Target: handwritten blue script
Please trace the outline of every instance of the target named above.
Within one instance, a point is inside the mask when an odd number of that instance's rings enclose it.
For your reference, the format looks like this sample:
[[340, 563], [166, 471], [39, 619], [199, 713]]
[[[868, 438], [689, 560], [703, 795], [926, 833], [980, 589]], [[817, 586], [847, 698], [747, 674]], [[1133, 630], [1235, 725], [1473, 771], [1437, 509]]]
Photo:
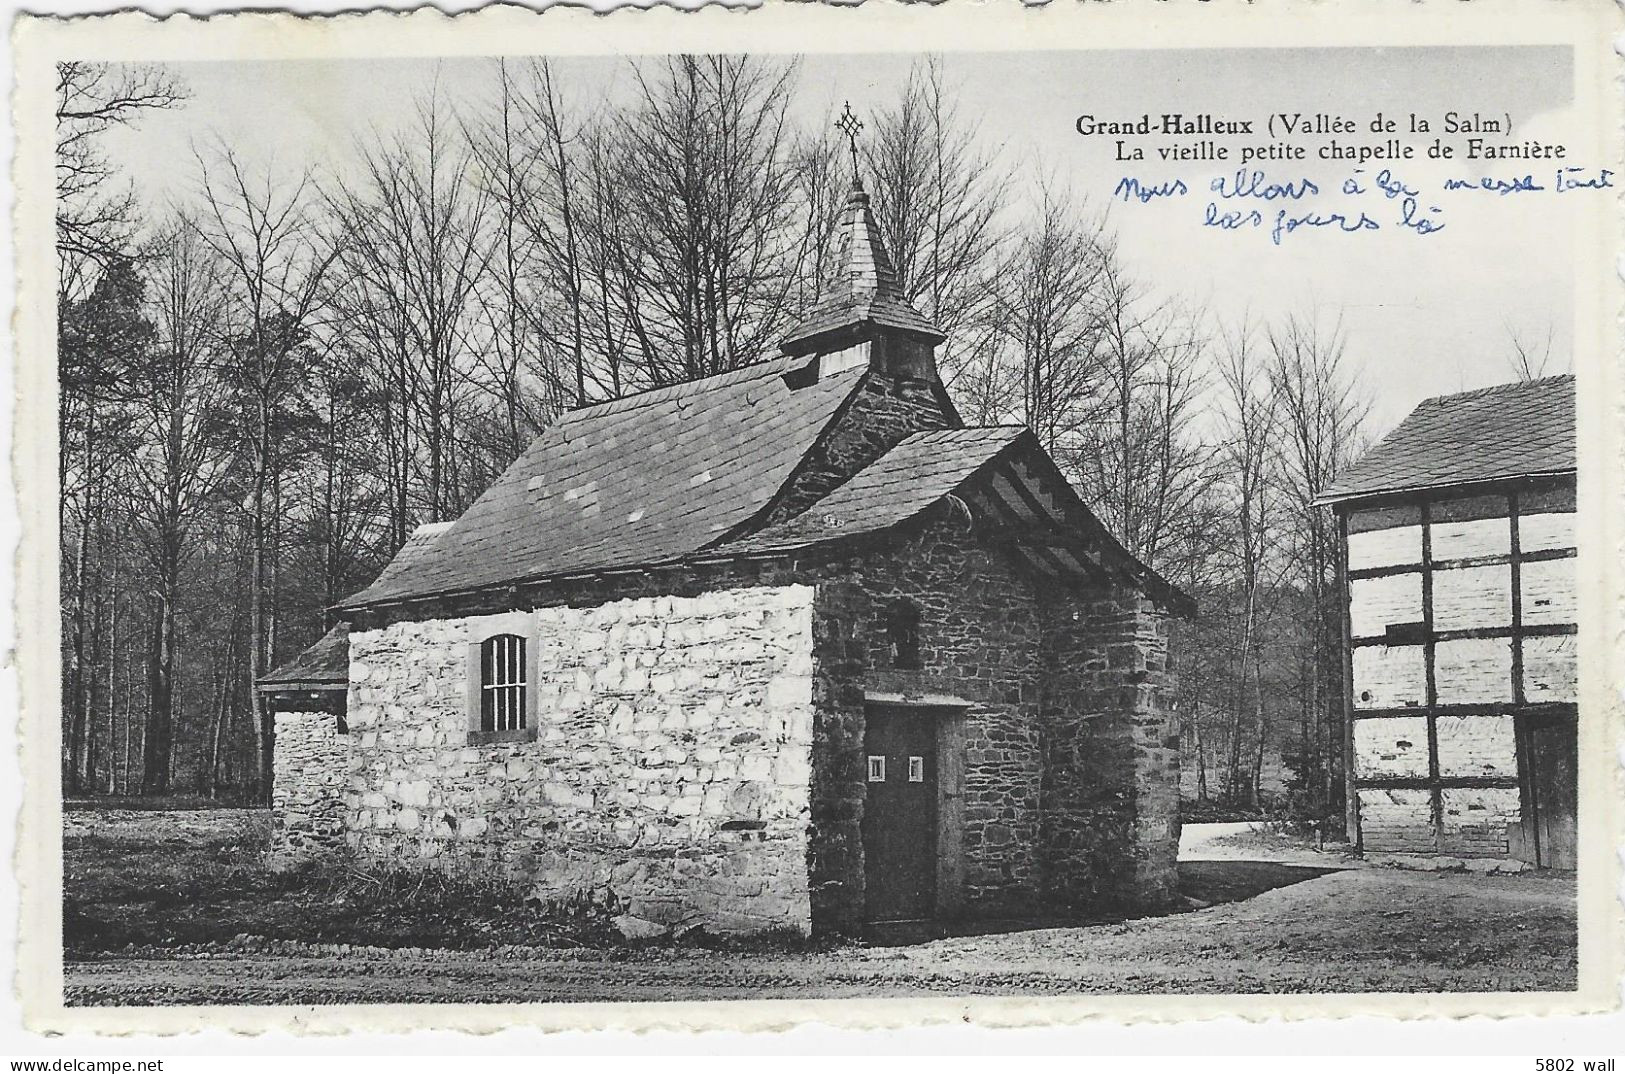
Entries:
[[1550, 172], [1446, 178], [1429, 184], [1388, 167], [1372, 172], [1356, 167], [1331, 184], [1300, 175], [1272, 175], [1262, 169], [1242, 169], [1206, 181], [1206, 197], [1192, 197], [1192, 186], [1183, 179], [1140, 175], [1119, 177], [1112, 191], [1112, 200], [1140, 206], [1190, 201], [1202, 204], [1199, 226], [1226, 232], [1258, 232], [1277, 247], [1296, 234], [1359, 235], [1385, 231], [1422, 237], [1436, 236], [1449, 228], [1449, 205], [1453, 198], [1485, 195], [1539, 197], [1613, 188], [1615, 173], [1608, 169], [1561, 167]]

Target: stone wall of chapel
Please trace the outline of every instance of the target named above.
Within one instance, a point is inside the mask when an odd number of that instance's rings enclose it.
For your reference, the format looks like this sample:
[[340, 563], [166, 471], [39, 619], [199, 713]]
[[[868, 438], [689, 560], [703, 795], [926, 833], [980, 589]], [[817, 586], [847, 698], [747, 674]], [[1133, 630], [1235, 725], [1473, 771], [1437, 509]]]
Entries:
[[[811, 678], [812, 589], [795, 585], [718, 591], [697, 596], [624, 598], [588, 608], [555, 607], [496, 615], [405, 622], [351, 634], [350, 724], [354, 754], [345, 798], [350, 844], [362, 858], [386, 865], [444, 869], [526, 887], [544, 905], [596, 904], [671, 926], [701, 925], [718, 933], [811, 928], [806, 862], [813, 712]], [[470, 646], [498, 631], [519, 633], [539, 649], [531, 660], [537, 678], [529, 720], [535, 740], [484, 744], [470, 734], [468, 687]]]

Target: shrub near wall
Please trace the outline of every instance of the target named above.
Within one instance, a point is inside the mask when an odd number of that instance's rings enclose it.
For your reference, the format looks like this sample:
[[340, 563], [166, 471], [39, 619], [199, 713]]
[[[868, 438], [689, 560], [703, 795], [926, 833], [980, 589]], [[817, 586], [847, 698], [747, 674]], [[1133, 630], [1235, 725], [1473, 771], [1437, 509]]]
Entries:
[[[531, 612], [400, 623], [351, 635], [349, 718], [356, 756], [346, 799], [351, 842], [364, 858], [483, 876], [524, 886], [544, 904], [604, 904], [665, 925], [701, 925], [716, 932], [811, 929], [806, 862], [812, 716], [810, 586], [740, 588], [692, 597], [639, 597], [588, 608], [543, 608]], [[495, 632], [518, 632], [536, 647], [535, 741], [470, 745], [468, 646]]]

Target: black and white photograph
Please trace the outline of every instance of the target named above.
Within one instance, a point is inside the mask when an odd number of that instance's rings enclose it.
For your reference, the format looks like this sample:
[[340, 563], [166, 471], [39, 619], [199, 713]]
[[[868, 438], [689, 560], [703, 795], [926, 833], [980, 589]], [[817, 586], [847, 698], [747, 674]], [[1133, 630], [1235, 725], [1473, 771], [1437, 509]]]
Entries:
[[53, 358], [31, 413], [57, 507], [35, 574], [40, 651], [32, 782], [60, 844], [60, 1009], [602, 1004], [1073, 997], [1437, 996], [1617, 1003], [1617, 658], [1602, 628], [1616, 595], [1602, 519], [1617, 506], [1617, 430], [1614, 316], [1599, 296], [1620, 182], [1594, 49], [1538, 41], [1101, 46], [1067, 35], [943, 46], [861, 34], [632, 48], [516, 35], [474, 51], [449, 44], [334, 48], [165, 50], [156, 23], [121, 57], [58, 46], [36, 91], [51, 153], [54, 276], [32, 284]]

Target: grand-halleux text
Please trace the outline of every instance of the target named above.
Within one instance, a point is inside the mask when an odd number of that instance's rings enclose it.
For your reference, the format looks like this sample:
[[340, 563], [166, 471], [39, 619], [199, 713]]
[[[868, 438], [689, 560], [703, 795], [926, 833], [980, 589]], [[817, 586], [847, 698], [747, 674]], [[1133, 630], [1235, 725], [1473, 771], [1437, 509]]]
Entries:
[[[1237, 159], [1242, 163], [1306, 160], [1311, 149], [1301, 140], [1328, 139], [1315, 147], [1315, 156], [1322, 160], [1360, 163], [1410, 160], [1424, 153], [1431, 159], [1457, 158], [1458, 147], [1435, 136], [1430, 147], [1407, 144], [1406, 135], [1466, 135], [1458, 153], [1464, 159], [1564, 159], [1567, 147], [1530, 138], [1512, 143], [1512, 115], [1449, 111], [1432, 118], [1410, 112], [1399, 118], [1380, 112], [1365, 120], [1329, 113], [1272, 113], [1259, 129], [1254, 120], [1203, 112], [1143, 113], [1136, 117], [1103, 118], [1091, 113], [1080, 114], [1074, 123], [1078, 135], [1115, 137], [1115, 160], [1124, 161], [1148, 160], [1147, 150], [1134, 140], [1153, 136], [1195, 139], [1154, 146], [1155, 158], [1170, 161], [1226, 161]], [[1253, 137], [1261, 140], [1239, 146], [1224, 145], [1222, 138]], [[1366, 140], [1367, 135], [1377, 135], [1379, 140]]]

